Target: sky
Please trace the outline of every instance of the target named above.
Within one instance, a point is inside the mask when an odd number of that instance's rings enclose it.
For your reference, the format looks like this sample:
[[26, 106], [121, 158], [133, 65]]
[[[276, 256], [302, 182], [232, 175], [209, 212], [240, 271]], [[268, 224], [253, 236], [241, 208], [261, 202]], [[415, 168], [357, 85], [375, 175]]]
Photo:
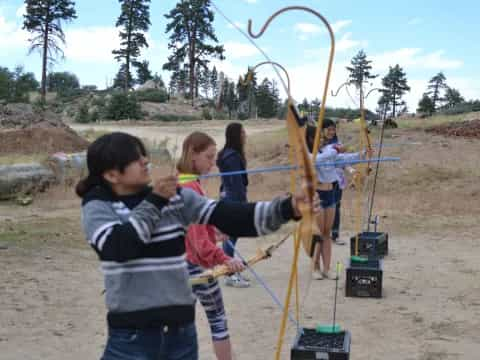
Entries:
[[[336, 97], [331, 96], [330, 91], [335, 90], [348, 79], [346, 68], [355, 54], [363, 49], [372, 63], [374, 73], [380, 76], [372, 82], [371, 88], [380, 87], [380, 78], [386, 75], [390, 66], [400, 65], [406, 73], [411, 91], [405, 96], [410, 112], [415, 110], [430, 78], [442, 70], [449, 86], [458, 89], [467, 100], [480, 98], [480, 76], [478, 63], [480, 48], [478, 44], [480, 3], [473, 0], [458, 0], [453, 2], [426, 0], [417, 1], [407, 0], [397, 3], [375, 0], [320, 1], [316, 0], [214, 0], [215, 4], [229, 21], [215, 10], [215, 30], [220, 43], [224, 44], [226, 60], [211, 62], [234, 81], [250, 67], [266, 59], [235, 26], [245, 31], [248, 19], [252, 19], [253, 29], [257, 32], [270, 15], [284, 6], [307, 6], [321, 13], [330, 23], [334, 31], [336, 49], [327, 105], [332, 106], [357, 107], [358, 99], [354, 89], [340, 91]], [[312, 14], [296, 10], [281, 14], [271, 24], [263, 36], [254, 41], [270, 58], [284, 66], [291, 77], [291, 94], [297, 100], [321, 98], [324, 90], [330, 42], [325, 26]], [[78, 18], [63, 26], [66, 36], [65, 58], [53, 66], [52, 71], [70, 71], [78, 76], [82, 85], [96, 85], [100, 88], [110, 85], [119, 67], [111, 52], [119, 46], [118, 29], [114, 27], [121, 10], [118, 0], [77, 0], [75, 5]], [[0, 0], [0, 66], [11, 68], [22, 64], [26, 71], [33, 71], [40, 80], [41, 58], [39, 53], [28, 54], [28, 33], [22, 30], [24, 2], [20, 0]], [[168, 36], [165, 32], [167, 20], [164, 16], [176, 5], [176, 0], [152, 0], [150, 8], [152, 24], [147, 34], [149, 48], [142, 51], [141, 59], [148, 60], [152, 69], [168, 81], [169, 73], [161, 69], [168, 56]], [[271, 67], [261, 67], [258, 73], [258, 79], [277, 77]], [[366, 102], [369, 108], [375, 109], [379, 93], [372, 92]]]

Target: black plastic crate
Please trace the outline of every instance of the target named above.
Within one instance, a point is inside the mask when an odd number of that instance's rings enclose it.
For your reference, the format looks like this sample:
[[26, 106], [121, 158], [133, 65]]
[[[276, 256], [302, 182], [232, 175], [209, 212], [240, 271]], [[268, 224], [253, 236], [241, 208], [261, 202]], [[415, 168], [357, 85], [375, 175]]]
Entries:
[[367, 297], [380, 298], [382, 297], [383, 275], [383, 259], [369, 259], [365, 262], [350, 262], [346, 269], [346, 284], [345, 288], [347, 297]]
[[314, 329], [303, 328], [297, 335], [293, 346], [291, 350], [291, 360], [349, 360], [351, 339], [351, 335], [349, 331], [342, 331], [338, 333], [330, 334], [319, 333]]
[[358, 254], [355, 254], [355, 247], [356, 235], [350, 238], [351, 255], [366, 256], [374, 258], [381, 257], [388, 255], [388, 233], [380, 232], [363, 232], [358, 234]]

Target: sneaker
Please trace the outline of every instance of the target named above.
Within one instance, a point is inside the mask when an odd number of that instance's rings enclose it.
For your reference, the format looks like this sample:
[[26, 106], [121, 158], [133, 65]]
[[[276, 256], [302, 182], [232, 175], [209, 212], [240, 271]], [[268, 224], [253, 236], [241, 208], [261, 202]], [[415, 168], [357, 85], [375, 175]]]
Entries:
[[324, 277], [322, 272], [318, 269], [313, 272], [313, 278], [316, 280], [323, 280]]
[[338, 245], [344, 245], [346, 244], [345, 241], [341, 240], [337, 238], [333, 240], [334, 243]]
[[237, 288], [246, 288], [250, 286], [251, 285], [247, 282], [241, 279], [236, 275], [238, 274], [232, 274], [234, 275], [226, 276], [225, 279], [225, 285]]
[[242, 273], [236, 273], [236, 275], [239, 279], [244, 281], [248, 283], [250, 282], [250, 279]]
[[337, 280], [337, 274], [331, 271], [325, 272], [326, 271], [322, 272], [323, 278], [333, 280]]

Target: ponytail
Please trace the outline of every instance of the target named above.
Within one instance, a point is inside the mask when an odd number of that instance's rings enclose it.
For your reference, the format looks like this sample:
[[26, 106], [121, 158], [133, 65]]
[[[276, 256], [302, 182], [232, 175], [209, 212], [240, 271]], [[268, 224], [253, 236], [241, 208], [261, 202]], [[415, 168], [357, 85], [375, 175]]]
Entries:
[[75, 188], [75, 191], [77, 195], [82, 199], [85, 195], [87, 193], [92, 189], [97, 186], [99, 186], [103, 184], [103, 180], [96, 176], [90, 175], [88, 175], [88, 176], [78, 182]]

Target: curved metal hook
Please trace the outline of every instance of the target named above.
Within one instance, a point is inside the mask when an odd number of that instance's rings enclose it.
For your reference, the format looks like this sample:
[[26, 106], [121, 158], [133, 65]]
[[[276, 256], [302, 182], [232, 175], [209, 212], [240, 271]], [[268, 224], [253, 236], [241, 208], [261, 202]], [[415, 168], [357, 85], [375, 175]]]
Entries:
[[333, 89], [331, 92], [331, 96], [334, 97], [338, 96], [339, 93], [341, 89], [345, 86], [349, 84], [348, 80], [346, 83], [345, 81], [342, 85], [341, 84], [338, 88], [335, 93], [334, 93]]
[[383, 92], [381, 91], [385, 89], [379, 88], [374, 88], [370, 90], [369, 90], [367, 94], [366, 94], [364, 98], [367, 99], [371, 92], [372, 93], [374, 91], [376, 91]]
[[316, 131], [315, 139], [313, 149], [313, 154], [317, 154], [322, 136], [321, 130], [326, 109], [326, 101], [333, 62], [335, 46], [334, 32], [325, 17], [318, 12], [310, 8], [302, 6], [289, 6], [279, 10], [269, 17], [258, 33], [254, 34], [252, 30], [252, 20], [248, 19], [248, 32], [251, 37], [256, 39], [262, 36], [272, 21], [279, 15], [287, 11], [298, 10], [308, 12], [314, 15], [320, 19], [326, 27], [330, 36], [331, 45], [330, 50], [329, 59], [324, 87], [319, 115], [317, 123], [318, 125]]
[[273, 66], [276, 66], [281, 69], [284, 73], [286, 77], [287, 81], [287, 90], [288, 94], [287, 94], [290, 99], [291, 95], [291, 84], [289, 75], [286, 69], [280, 64], [276, 62], [272, 61], [264, 61], [255, 65], [254, 67], [250, 68], [246, 77], [245, 80], [241, 80], [241, 84], [244, 86], [248, 85], [250, 81], [252, 81], [253, 74], [257, 68], [266, 64], [269, 64]]

